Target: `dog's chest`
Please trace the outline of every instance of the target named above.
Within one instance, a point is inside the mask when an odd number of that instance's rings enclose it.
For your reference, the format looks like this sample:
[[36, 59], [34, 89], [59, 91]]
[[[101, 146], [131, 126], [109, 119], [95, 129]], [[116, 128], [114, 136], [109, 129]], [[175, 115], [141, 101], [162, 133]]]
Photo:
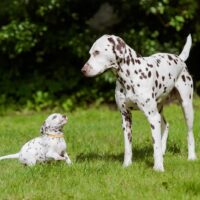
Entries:
[[48, 138], [47, 143], [47, 150], [52, 150], [56, 152], [60, 155], [66, 150], [66, 143], [64, 139], [62, 138]]

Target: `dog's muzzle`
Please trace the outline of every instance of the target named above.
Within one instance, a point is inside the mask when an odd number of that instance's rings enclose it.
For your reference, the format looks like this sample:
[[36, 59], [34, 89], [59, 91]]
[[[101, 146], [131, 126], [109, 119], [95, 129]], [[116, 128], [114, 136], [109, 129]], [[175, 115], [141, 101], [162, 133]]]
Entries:
[[91, 68], [91, 66], [87, 63], [86, 63], [81, 70], [82, 73], [86, 76], [87, 76], [87, 74]]

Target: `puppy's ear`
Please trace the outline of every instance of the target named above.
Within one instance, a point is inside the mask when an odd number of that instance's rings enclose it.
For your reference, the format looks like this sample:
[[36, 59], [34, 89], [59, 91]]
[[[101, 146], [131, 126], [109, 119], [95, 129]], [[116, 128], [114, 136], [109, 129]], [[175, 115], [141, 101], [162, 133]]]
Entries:
[[40, 129], [40, 132], [43, 136], [45, 133], [47, 128], [46, 123], [47, 122], [44, 122]]

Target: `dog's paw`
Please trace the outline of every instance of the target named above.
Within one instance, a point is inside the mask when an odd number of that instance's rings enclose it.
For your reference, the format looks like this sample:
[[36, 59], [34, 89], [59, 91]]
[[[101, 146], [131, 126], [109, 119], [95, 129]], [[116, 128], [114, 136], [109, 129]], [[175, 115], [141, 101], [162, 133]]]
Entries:
[[154, 165], [153, 170], [154, 170], [158, 172], [164, 172], [164, 168], [163, 165]]
[[188, 155], [188, 160], [191, 160], [192, 161], [197, 159], [196, 155], [194, 154], [189, 156]]
[[123, 163], [123, 167], [127, 167], [131, 165], [132, 163], [132, 161], [124, 161]]
[[72, 161], [70, 159], [66, 159], [66, 164], [71, 165], [72, 165]]

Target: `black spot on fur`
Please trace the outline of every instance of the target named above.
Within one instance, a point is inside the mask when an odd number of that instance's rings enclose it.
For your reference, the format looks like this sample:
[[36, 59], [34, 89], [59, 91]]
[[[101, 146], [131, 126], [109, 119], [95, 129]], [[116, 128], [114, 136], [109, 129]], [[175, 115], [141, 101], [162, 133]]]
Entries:
[[155, 60], [157, 61], [157, 66], [158, 68], [161, 61], [159, 59]]
[[191, 78], [189, 76], [185, 77], [190, 81], [191, 81]]
[[159, 75], [158, 71], [156, 71], [156, 72], [156, 76], [158, 79]]
[[156, 79], [155, 81], [155, 85], [157, 88], [158, 84], [158, 81]]
[[135, 95], [135, 91], [133, 86], [131, 86], [132, 91]]
[[129, 142], [132, 142], [132, 136], [130, 132], [128, 134], [128, 138]]
[[141, 74], [141, 75], [145, 80], [147, 77], [144, 73], [143, 71]]
[[154, 125], [152, 124], [151, 123], [151, 128], [154, 129], [155, 129]]
[[185, 77], [186, 76], [182, 75], [182, 79], [185, 83], [186, 79], [185, 81]]
[[128, 77], [130, 75], [130, 71], [128, 69], [126, 70]]
[[55, 114], [52, 118], [52, 120], [56, 119], [57, 117]]
[[148, 64], [146, 65], [152, 68], [154, 66], [152, 64]]
[[128, 55], [127, 60], [126, 62], [128, 66], [130, 63], [130, 57]]
[[169, 60], [173, 60], [173, 59], [169, 54], [168, 56]]
[[136, 63], [141, 64], [140, 60], [136, 59], [135, 60]]

